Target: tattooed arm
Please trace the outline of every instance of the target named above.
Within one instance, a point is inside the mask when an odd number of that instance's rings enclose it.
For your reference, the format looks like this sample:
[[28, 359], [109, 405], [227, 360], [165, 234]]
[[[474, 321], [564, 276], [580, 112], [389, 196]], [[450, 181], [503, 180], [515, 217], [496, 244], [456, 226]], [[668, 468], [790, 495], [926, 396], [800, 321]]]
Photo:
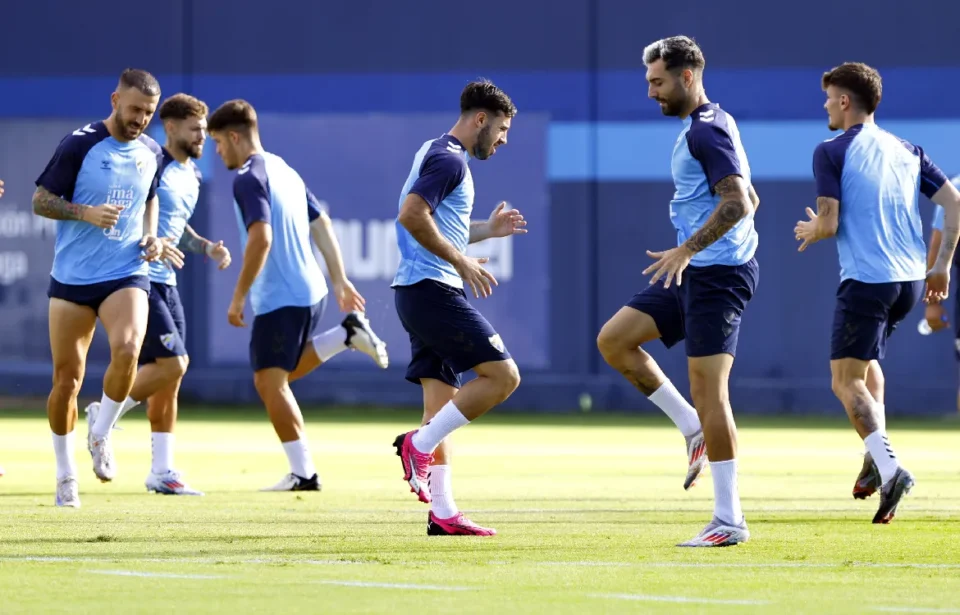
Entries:
[[960, 236], [960, 193], [952, 183], [947, 181], [933, 196], [930, 200], [944, 208], [944, 221], [939, 250], [933, 268], [943, 271], [949, 271]]
[[739, 175], [728, 175], [716, 183], [713, 191], [720, 196], [720, 203], [700, 230], [695, 233], [685, 242], [684, 246], [692, 253], [697, 253], [707, 248], [723, 236], [741, 220], [749, 215], [753, 210], [752, 202], [748, 193], [747, 185]]
[[204, 238], [195, 232], [190, 225], [186, 225], [185, 230], [178, 244], [178, 248], [186, 252], [191, 252], [199, 254], [207, 254], [208, 247], [212, 242]]
[[33, 209], [35, 214], [42, 217], [55, 220], [75, 220], [79, 221], [84, 220], [85, 212], [91, 207], [88, 205], [74, 204], [53, 194], [42, 186], [38, 186], [32, 198]]

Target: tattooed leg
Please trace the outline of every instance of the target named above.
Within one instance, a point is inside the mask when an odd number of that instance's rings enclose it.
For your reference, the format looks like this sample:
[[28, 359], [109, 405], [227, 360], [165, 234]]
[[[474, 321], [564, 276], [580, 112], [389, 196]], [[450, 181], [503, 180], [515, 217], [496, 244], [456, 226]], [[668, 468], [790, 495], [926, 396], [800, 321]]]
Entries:
[[866, 385], [866, 379], [869, 362], [849, 358], [831, 361], [832, 382], [833, 390], [838, 399], [843, 405], [851, 422], [862, 439], [879, 429], [883, 422], [879, 414], [880, 408], [877, 402], [870, 393]]

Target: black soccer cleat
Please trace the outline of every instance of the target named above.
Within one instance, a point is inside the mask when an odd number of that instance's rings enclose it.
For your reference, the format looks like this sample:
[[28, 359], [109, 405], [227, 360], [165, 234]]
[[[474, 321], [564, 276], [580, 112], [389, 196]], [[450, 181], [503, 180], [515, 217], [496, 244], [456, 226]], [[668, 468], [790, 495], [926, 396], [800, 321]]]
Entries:
[[898, 505], [903, 497], [908, 494], [915, 484], [914, 478], [910, 472], [904, 468], [900, 467], [891, 479], [884, 485], [880, 488], [880, 505], [876, 514], [873, 519], [873, 523], [878, 524], [887, 524], [894, 518]]
[[304, 478], [292, 473], [285, 476], [275, 485], [261, 489], [260, 491], [267, 492], [292, 491], [321, 491], [322, 488], [319, 477], [316, 473], [311, 478]]
[[868, 498], [875, 493], [881, 484], [881, 476], [869, 452], [867, 452], [864, 457], [862, 469], [856, 479], [852, 493], [854, 498], [861, 500]]

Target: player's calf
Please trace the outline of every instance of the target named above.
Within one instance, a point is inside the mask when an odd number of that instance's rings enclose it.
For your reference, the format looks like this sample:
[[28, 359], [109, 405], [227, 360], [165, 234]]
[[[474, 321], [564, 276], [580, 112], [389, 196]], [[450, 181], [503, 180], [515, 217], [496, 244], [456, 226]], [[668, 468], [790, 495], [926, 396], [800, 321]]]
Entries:
[[290, 473], [275, 486], [264, 489], [266, 491], [285, 491], [320, 490], [319, 478], [313, 462], [305, 432], [302, 414], [287, 381], [289, 374], [286, 370], [278, 368], [267, 368], [255, 372], [254, 381], [257, 391], [267, 410], [268, 415], [282, 444], [290, 465]]
[[873, 398], [866, 386], [867, 361], [854, 358], [843, 358], [831, 360], [832, 384], [833, 391], [843, 405], [851, 422], [863, 440], [880, 476], [881, 503], [873, 523], [887, 523], [891, 520], [902, 497], [908, 493], [915, 483], [912, 475], [901, 466], [883, 426], [885, 422], [881, 407]]
[[509, 397], [520, 384], [519, 370], [512, 358], [498, 361], [489, 361], [472, 367], [478, 377], [465, 385], [428, 423], [417, 430], [399, 435], [393, 443], [401, 460], [405, 479], [409, 483], [411, 490], [423, 503], [431, 503], [431, 496], [428, 487], [429, 469], [434, 460], [433, 453], [444, 439], [454, 431], [478, 418]]

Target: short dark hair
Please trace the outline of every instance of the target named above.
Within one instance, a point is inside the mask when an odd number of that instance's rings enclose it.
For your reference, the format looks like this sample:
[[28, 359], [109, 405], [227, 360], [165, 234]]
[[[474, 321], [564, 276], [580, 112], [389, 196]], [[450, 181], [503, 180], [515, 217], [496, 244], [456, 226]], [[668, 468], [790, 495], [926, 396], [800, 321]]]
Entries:
[[696, 70], [702, 70], [705, 66], [705, 58], [700, 48], [692, 38], [680, 35], [661, 39], [646, 46], [643, 52], [643, 63], [648, 66], [658, 60], [662, 60], [667, 70], [674, 71], [687, 69]]
[[184, 93], [178, 93], [163, 101], [159, 109], [159, 116], [162, 121], [169, 119], [182, 120], [192, 117], [205, 118], [209, 112], [208, 107], [204, 102], [194, 97]]
[[223, 103], [208, 119], [208, 133], [230, 129], [242, 129], [248, 131], [257, 129], [258, 124], [256, 111], [250, 103], [240, 98]]
[[846, 90], [855, 104], [868, 114], [874, 113], [882, 99], [882, 80], [878, 71], [866, 64], [857, 62], [846, 62], [822, 74], [822, 89], [826, 90], [829, 85]]
[[134, 88], [143, 94], [149, 96], [159, 96], [161, 92], [159, 83], [155, 77], [150, 73], [144, 70], [128, 68], [121, 73], [119, 80], [118, 89], [123, 88]]
[[508, 95], [490, 81], [485, 79], [481, 79], [467, 84], [461, 93], [460, 102], [461, 115], [474, 110], [482, 110], [497, 113], [501, 113], [507, 117], [512, 118], [517, 114], [517, 108]]

